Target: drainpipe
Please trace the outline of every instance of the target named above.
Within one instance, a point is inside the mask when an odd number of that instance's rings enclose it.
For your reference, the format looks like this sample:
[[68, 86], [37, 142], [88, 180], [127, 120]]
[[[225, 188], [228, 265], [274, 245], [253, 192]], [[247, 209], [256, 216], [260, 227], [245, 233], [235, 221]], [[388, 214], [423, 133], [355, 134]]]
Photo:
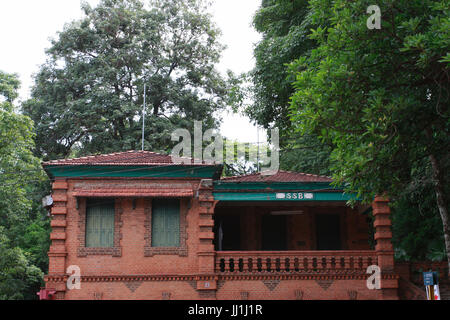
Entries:
[[39, 300], [54, 300], [54, 296], [56, 292], [57, 291], [53, 289], [49, 289], [41, 288], [39, 292], [37, 292], [38, 297], [39, 295]]

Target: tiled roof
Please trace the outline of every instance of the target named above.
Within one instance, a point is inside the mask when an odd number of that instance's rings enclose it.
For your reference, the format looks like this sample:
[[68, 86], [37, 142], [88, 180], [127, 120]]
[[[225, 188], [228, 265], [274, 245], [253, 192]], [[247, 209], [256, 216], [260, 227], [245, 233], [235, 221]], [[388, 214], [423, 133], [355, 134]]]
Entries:
[[[56, 160], [48, 161], [43, 163], [44, 166], [53, 165], [67, 166], [68, 165], [125, 165], [123, 166], [132, 165], [167, 165], [174, 164], [170, 155], [166, 155], [147, 151], [136, 151], [132, 150], [132, 151], [96, 155], [77, 158]], [[194, 164], [192, 159], [186, 158], [186, 164]], [[205, 166], [205, 163], [201, 164]]]
[[257, 173], [253, 174], [238, 176], [228, 177], [221, 179], [221, 181], [228, 182], [331, 182], [332, 180], [330, 177], [311, 174], [294, 172], [286, 171], [279, 170], [276, 174], [270, 175], [261, 175], [261, 173]]

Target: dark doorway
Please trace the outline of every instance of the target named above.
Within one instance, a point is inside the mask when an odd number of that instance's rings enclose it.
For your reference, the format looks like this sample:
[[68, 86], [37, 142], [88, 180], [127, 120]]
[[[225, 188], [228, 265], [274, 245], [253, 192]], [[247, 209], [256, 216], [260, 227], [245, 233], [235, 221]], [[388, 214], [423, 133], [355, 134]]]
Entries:
[[317, 246], [317, 250], [341, 250], [340, 222], [340, 216], [337, 214], [316, 214], [316, 228]]
[[226, 216], [217, 216], [215, 220], [214, 232], [215, 234], [215, 250], [219, 251], [232, 250], [241, 250], [240, 228], [241, 230], [240, 221], [240, 216], [234, 215], [228, 215]]
[[262, 250], [272, 250], [276, 251], [281, 250], [287, 250], [286, 229], [286, 215], [262, 215]]

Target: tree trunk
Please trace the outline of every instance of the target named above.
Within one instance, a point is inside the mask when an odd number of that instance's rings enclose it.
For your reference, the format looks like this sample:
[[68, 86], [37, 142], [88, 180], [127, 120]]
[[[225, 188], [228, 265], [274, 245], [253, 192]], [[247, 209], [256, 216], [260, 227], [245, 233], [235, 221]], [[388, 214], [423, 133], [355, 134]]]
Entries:
[[443, 185], [442, 176], [439, 163], [435, 156], [432, 154], [429, 156], [432, 167], [433, 177], [433, 182], [436, 195], [436, 199], [443, 226], [445, 245], [446, 252], [449, 269], [449, 277], [450, 275], [450, 219], [444, 192]]

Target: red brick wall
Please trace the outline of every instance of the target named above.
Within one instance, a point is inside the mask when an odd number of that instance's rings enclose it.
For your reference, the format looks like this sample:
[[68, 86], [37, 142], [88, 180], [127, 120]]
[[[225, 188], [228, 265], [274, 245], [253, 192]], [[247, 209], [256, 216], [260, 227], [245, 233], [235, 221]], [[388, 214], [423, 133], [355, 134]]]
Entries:
[[290, 250], [310, 250], [314, 247], [313, 240], [313, 230], [311, 230], [313, 215], [310, 210], [306, 209], [302, 209], [306, 212], [302, 215], [296, 215], [288, 216], [288, 235], [289, 239], [288, 246]]
[[[50, 260], [49, 273], [46, 277], [46, 287], [58, 290], [56, 298], [63, 299], [377, 299], [381, 297], [380, 290], [367, 290], [366, 285], [366, 275], [346, 276], [306, 276], [284, 275], [280, 276], [268, 275], [228, 276], [214, 274], [214, 251], [212, 245], [212, 216], [216, 202], [211, 199], [211, 192], [207, 186], [201, 190], [199, 198], [181, 200], [181, 212], [186, 214], [186, 235], [187, 255], [171, 254], [156, 254], [152, 256], [145, 256], [146, 235], [146, 214], [148, 214], [148, 199], [137, 199], [133, 209], [133, 199], [116, 197], [116, 205], [120, 210], [119, 254], [90, 255], [80, 256], [79, 252], [81, 231], [80, 212], [84, 210], [83, 201], [77, 201], [73, 194], [78, 189], [89, 189], [89, 184], [102, 185], [106, 188], [112, 187], [115, 183], [145, 184], [151, 181], [146, 179], [109, 179], [105, 181], [98, 179], [81, 180], [81, 178], [55, 181], [53, 197], [56, 203], [52, 209], [52, 242], [49, 254]], [[306, 215], [290, 216], [288, 236], [291, 249], [306, 249], [314, 246], [314, 223], [313, 214], [315, 209], [305, 207]], [[344, 209], [342, 226], [349, 249], [366, 249], [352, 242], [364, 237], [362, 219], [357, 213]], [[261, 207], [257, 209], [252, 208], [242, 216], [243, 225], [247, 225], [247, 231], [242, 234], [247, 243], [247, 250], [257, 249], [260, 233], [256, 217], [269, 209]], [[66, 290], [67, 267], [71, 265], [79, 265], [82, 278], [81, 289]], [[195, 194], [201, 182], [197, 180], [175, 180], [169, 180], [173, 183], [189, 183]], [[151, 180], [152, 183], [161, 183], [168, 184], [168, 180]], [[302, 241], [306, 244], [301, 247], [297, 244]]]
[[356, 209], [347, 208], [346, 212], [345, 221], [345, 225], [347, 236], [347, 248], [350, 250], [366, 250], [370, 249], [369, 243], [368, 241], [369, 227], [367, 219], [367, 215], [359, 213]]
[[80, 290], [72, 290], [66, 293], [66, 299], [102, 299], [113, 300], [118, 299], [161, 300], [168, 296], [174, 300], [195, 300], [200, 299], [239, 300], [247, 298], [253, 300], [295, 300], [299, 299], [308, 300], [347, 300], [351, 299], [366, 300], [375, 300], [381, 297], [379, 290], [367, 290], [365, 280], [275, 280], [271, 279], [261, 280], [221, 280], [217, 281], [218, 291], [202, 292], [196, 291], [195, 280], [165, 281], [138, 281], [98, 282], [82, 282]]
[[[79, 223], [79, 211], [76, 207], [76, 198], [71, 196], [75, 186], [81, 183], [88, 185], [93, 182], [98, 184], [99, 180], [70, 180], [68, 192], [66, 239], [67, 256], [66, 265], [78, 265], [83, 275], [126, 275], [131, 274], [135, 275], [150, 274], [178, 274], [181, 270], [187, 274], [198, 272], [196, 254], [197, 244], [196, 237], [198, 230], [198, 216], [196, 212], [196, 203], [194, 202], [192, 208], [188, 209], [188, 199], [183, 199], [180, 206], [181, 212], [186, 214], [187, 232], [189, 236], [186, 241], [189, 249], [187, 257], [181, 257], [175, 254], [171, 255], [155, 255], [151, 257], [144, 257], [145, 235], [145, 212], [146, 199], [137, 199], [135, 210], [132, 206], [133, 198], [126, 198], [116, 199], [116, 205], [122, 208], [120, 231], [121, 235], [120, 244], [122, 248], [122, 254], [120, 258], [109, 255], [89, 255], [85, 257], [77, 257], [77, 251], [79, 244], [78, 238], [80, 234]], [[199, 182], [192, 182], [194, 189]], [[167, 183], [167, 181], [159, 181], [151, 180], [157, 182]], [[135, 184], [136, 180], [129, 182]], [[112, 183], [108, 181], [105, 185]]]
[[379, 299], [379, 291], [367, 289], [365, 280], [323, 280], [319, 279], [315, 280], [268, 280], [231, 281], [224, 281], [216, 295], [218, 299], [241, 299], [241, 292], [248, 292], [248, 299], [255, 300], [294, 300], [298, 299], [311, 300], [348, 300], [354, 298], [352, 291], [357, 292], [356, 299]]

